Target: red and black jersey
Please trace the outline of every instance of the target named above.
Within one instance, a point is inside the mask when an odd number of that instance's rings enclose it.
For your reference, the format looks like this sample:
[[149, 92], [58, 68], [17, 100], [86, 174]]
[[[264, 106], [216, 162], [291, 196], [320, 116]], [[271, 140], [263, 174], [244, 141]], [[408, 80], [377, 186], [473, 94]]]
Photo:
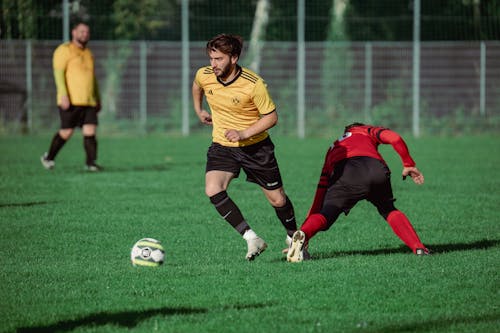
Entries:
[[404, 167], [412, 167], [416, 164], [410, 155], [406, 144], [399, 134], [387, 128], [368, 125], [362, 125], [349, 128], [344, 134], [331, 145], [326, 154], [325, 159], [313, 204], [310, 210], [309, 214], [318, 212], [321, 207], [329, 182], [336, 165], [341, 161], [349, 158], [361, 156], [372, 157], [386, 163], [378, 151], [379, 144], [391, 144], [394, 149], [399, 155]]

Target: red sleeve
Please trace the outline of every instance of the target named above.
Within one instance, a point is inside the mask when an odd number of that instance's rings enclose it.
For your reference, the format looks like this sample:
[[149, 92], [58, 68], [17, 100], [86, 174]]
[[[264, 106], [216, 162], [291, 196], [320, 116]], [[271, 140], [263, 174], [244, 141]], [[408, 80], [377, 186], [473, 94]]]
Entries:
[[323, 201], [328, 188], [329, 179], [333, 168], [329, 160], [331, 149], [329, 149], [325, 157], [325, 160], [322, 169], [313, 201], [313, 202], [307, 216], [309, 216], [312, 214], [319, 213], [323, 205]]
[[404, 167], [414, 167], [416, 164], [410, 155], [408, 148], [405, 142], [401, 136], [397, 133], [391, 130], [387, 129], [383, 129], [377, 132], [377, 137], [380, 142], [386, 144], [391, 144], [395, 151], [397, 152], [401, 159]]

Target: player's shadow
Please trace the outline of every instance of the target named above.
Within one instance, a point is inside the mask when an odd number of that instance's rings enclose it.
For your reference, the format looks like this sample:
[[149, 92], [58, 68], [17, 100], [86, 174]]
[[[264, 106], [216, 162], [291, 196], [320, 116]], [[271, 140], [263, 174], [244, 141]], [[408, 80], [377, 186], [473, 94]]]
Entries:
[[[209, 312], [207, 308], [177, 308], [165, 307], [163, 308], [146, 310], [144, 311], [128, 311], [112, 313], [104, 312], [93, 314], [78, 319], [61, 321], [50, 325], [26, 327], [21, 327], [16, 330], [16, 333], [36, 333], [69, 332], [81, 327], [90, 326], [102, 326], [110, 324], [130, 329], [135, 327], [143, 321], [156, 316], [164, 316], [202, 314]], [[258, 304], [239, 304], [223, 306], [218, 309], [223, 310], [238, 310], [256, 308], [262, 308], [272, 306], [272, 302], [268, 304], [260, 303]]]
[[4, 203], [0, 204], [0, 208], [17, 207], [28, 207], [42, 205], [50, 204], [56, 202], [54, 201], [50, 202], [46, 201], [38, 201], [34, 202], [30, 202], [12, 203]]
[[128, 328], [134, 328], [141, 322], [149, 318], [157, 316], [161, 316], [184, 315], [206, 313], [209, 310], [201, 308], [174, 308], [166, 307], [164, 308], [154, 309], [142, 311], [130, 311], [111, 313], [104, 312], [100, 313], [92, 314], [82, 318], [62, 321], [46, 326], [22, 327], [16, 330], [17, 333], [68, 332], [80, 327], [87, 326], [101, 326], [109, 324], [115, 325]]
[[461, 324], [482, 323], [491, 323], [493, 324], [497, 322], [499, 318], [499, 313], [493, 313], [475, 317], [442, 318], [426, 321], [411, 322], [409, 323], [398, 325], [390, 325], [379, 329], [373, 330], [368, 329], [366, 332], [375, 333], [381, 333], [424, 332], [435, 330], [444, 331], [448, 331], [449, 327], [454, 325]]
[[[438, 244], [425, 244], [430, 249], [432, 254], [438, 254], [450, 252], [473, 250], [486, 249], [500, 245], [500, 240], [490, 240], [485, 239], [469, 243], [460, 243]], [[360, 255], [369, 256], [383, 255], [403, 253], [411, 253], [407, 246], [402, 245], [402, 246], [395, 248], [389, 248], [370, 250], [335, 251], [333, 252], [319, 252], [311, 254], [313, 260], [335, 258], [346, 256]]]
[[172, 168], [170, 164], [154, 164], [152, 165], [141, 165], [119, 166], [103, 166], [103, 168], [101, 172], [105, 173], [109, 173], [132, 172], [156, 172], [167, 171]]

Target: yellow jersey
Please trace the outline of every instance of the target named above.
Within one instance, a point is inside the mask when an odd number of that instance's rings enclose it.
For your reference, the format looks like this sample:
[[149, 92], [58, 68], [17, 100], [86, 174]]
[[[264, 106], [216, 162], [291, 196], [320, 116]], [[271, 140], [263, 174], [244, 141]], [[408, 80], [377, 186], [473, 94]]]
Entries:
[[53, 55], [53, 67], [57, 91], [57, 103], [60, 104], [62, 95], [68, 95], [72, 105], [83, 106], [96, 106], [100, 98], [94, 71], [94, 58], [92, 52], [87, 48], [82, 49], [70, 42], [67, 42], [57, 47]]
[[241, 68], [235, 79], [227, 83], [222, 83], [216, 76], [210, 66], [199, 68], [195, 76], [195, 82], [203, 91], [208, 104], [210, 107], [213, 127], [212, 136], [213, 141], [225, 146], [246, 146], [254, 144], [263, 140], [269, 136], [267, 130], [245, 140], [237, 142], [232, 142], [227, 139], [224, 134], [227, 129], [243, 130], [249, 127], [259, 120], [261, 115], [265, 115], [275, 111], [276, 107], [267, 90], [267, 86], [261, 77], [254, 72], [246, 68]]

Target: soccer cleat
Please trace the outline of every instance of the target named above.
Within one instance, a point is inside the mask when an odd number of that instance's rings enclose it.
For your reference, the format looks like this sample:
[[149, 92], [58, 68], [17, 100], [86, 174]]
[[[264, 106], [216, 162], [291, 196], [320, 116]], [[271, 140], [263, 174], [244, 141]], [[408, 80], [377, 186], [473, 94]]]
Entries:
[[288, 251], [287, 256], [287, 261], [290, 262], [300, 262], [304, 260], [304, 249], [306, 237], [304, 232], [300, 230], [297, 230], [293, 235], [292, 239], [292, 243]]
[[91, 172], [97, 172], [102, 171], [102, 167], [101, 167], [96, 164], [91, 164], [93, 165], [86, 165], [85, 170]]
[[246, 259], [249, 261], [253, 260], [264, 251], [267, 247], [267, 245], [264, 240], [259, 237], [255, 237], [247, 240], [248, 250], [246, 255]]
[[47, 153], [44, 153], [40, 158], [40, 160], [42, 164], [45, 169], [49, 170], [53, 169], [55, 165], [55, 162], [56, 161], [47, 159]]
[[426, 248], [417, 248], [415, 252], [416, 255], [419, 256], [427, 256], [431, 255], [429, 250]]
[[287, 247], [282, 250], [283, 255], [284, 254], [287, 254], [292, 243], [292, 237], [291, 237], [287, 235], [285, 240]]

